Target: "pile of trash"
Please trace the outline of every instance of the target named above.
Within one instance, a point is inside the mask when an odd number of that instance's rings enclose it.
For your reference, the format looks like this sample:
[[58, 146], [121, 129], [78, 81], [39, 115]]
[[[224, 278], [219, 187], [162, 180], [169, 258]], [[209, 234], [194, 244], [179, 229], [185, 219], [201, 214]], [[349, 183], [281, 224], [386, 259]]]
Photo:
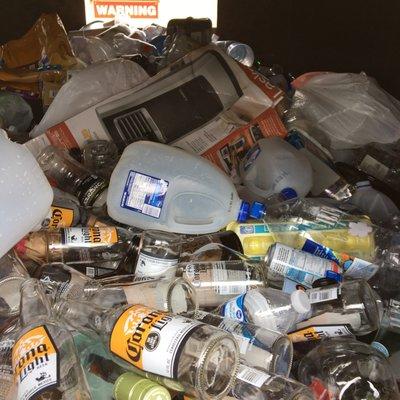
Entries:
[[[57, 15], [47, 14], [22, 38], [0, 46], [0, 258], [0, 400], [67, 399], [121, 400], [220, 399], [265, 400], [400, 400], [400, 188], [400, 104], [366, 74], [313, 72], [294, 78], [278, 65], [262, 65], [248, 45], [215, 37], [209, 19], [172, 19], [166, 28], [154, 25], [139, 30], [123, 23], [97, 27], [94, 23], [67, 34]], [[39, 122], [29, 105], [33, 100], [41, 103], [45, 113]]]

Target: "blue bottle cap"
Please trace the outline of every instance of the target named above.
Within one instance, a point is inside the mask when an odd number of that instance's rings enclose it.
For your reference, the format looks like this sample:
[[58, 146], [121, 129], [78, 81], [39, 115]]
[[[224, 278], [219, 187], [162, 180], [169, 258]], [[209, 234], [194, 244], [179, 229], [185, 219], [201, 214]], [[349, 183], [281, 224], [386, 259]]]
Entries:
[[327, 270], [325, 276], [326, 278], [331, 279], [337, 282], [341, 282], [343, 279], [342, 275], [336, 272], [329, 270]]
[[296, 130], [292, 130], [286, 139], [287, 142], [297, 149], [301, 149], [305, 147], [302, 138]]
[[382, 343], [374, 341], [374, 342], [371, 343], [371, 346], [381, 353], [385, 358], [389, 358], [390, 355], [388, 350]]
[[244, 201], [242, 201], [241, 205], [237, 219], [238, 222], [245, 222], [247, 221], [249, 217], [250, 205], [248, 202]]
[[285, 200], [289, 200], [298, 197], [297, 193], [294, 189], [287, 187], [289, 188], [284, 188], [281, 192], [281, 194]]
[[259, 219], [263, 217], [266, 213], [266, 207], [263, 203], [257, 202], [253, 202], [253, 203], [250, 210], [250, 217], [257, 219]]

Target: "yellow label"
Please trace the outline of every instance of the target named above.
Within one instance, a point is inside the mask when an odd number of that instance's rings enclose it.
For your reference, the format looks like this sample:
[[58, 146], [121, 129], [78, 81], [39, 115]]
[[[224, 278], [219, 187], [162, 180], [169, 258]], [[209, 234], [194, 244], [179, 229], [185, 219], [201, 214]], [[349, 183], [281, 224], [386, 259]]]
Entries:
[[180, 316], [171, 316], [165, 313], [153, 310], [147, 307], [140, 305], [134, 305], [123, 312], [116, 322], [112, 331], [109, 344], [111, 352], [127, 362], [143, 370], [163, 376], [176, 379], [178, 375], [177, 371], [179, 363], [179, 359], [182, 349], [186, 342], [186, 338], [191, 334], [192, 330], [197, 328], [202, 323]]
[[74, 212], [72, 209], [59, 207], [51, 206], [51, 215], [49, 225], [49, 229], [55, 229], [69, 227], [72, 225], [74, 217]]
[[318, 325], [312, 326], [298, 330], [288, 334], [289, 337], [293, 343], [309, 341], [316, 340], [320, 340], [324, 338], [330, 337], [351, 336], [352, 333], [348, 325]]
[[72, 247], [75, 246], [82, 247], [89, 246], [87, 247], [99, 246], [112, 245], [118, 241], [118, 235], [117, 231], [115, 227], [84, 227], [80, 228], [64, 228], [64, 243]]
[[29, 400], [34, 398], [38, 393], [59, 385], [59, 366], [58, 351], [52, 339], [45, 326], [39, 326], [23, 334], [15, 344], [12, 351], [12, 363], [15, 382], [18, 387], [18, 400]]

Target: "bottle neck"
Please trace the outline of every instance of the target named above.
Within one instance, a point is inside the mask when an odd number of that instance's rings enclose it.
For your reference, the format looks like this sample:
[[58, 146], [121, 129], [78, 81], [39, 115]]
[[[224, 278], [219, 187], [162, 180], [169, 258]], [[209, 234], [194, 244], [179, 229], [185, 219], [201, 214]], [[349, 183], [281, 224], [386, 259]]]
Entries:
[[25, 326], [36, 323], [41, 320], [45, 319], [50, 318], [51, 313], [50, 309], [50, 305], [47, 299], [43, 288], [41, 284], [38, 280], [34, 279], [28, 279], [22, 284], [21, 289], [20, 318], [22, 326]]

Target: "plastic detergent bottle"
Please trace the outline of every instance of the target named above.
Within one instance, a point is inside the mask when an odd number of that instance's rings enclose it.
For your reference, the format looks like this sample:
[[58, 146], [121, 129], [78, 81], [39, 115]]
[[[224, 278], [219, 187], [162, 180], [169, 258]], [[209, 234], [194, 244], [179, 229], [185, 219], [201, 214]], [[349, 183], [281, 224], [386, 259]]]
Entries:
[[0, 258], [25, 235], [39, 225], [48, 214], [53, 198], [53, 192], [44, 174], [40, 168], [33, 155], [23, 146], [9, 140], [5, 131], [0, 129], [0, 184], [1, 188], [0, 193]]
[[222, 171], [203, 158], [168, 145], [146, 141], [138, 141], [126, 147], [111, 177], [107, 200], [108, 214], [117, 221], [143, 229], [155, 229], [187, 234], [198, 234], [215, 232], [223, 228], [230, 222], [236, 220], [244, 221], [248, 216], [249, 204], [240, 200], [233, 184], [228, 176]]

